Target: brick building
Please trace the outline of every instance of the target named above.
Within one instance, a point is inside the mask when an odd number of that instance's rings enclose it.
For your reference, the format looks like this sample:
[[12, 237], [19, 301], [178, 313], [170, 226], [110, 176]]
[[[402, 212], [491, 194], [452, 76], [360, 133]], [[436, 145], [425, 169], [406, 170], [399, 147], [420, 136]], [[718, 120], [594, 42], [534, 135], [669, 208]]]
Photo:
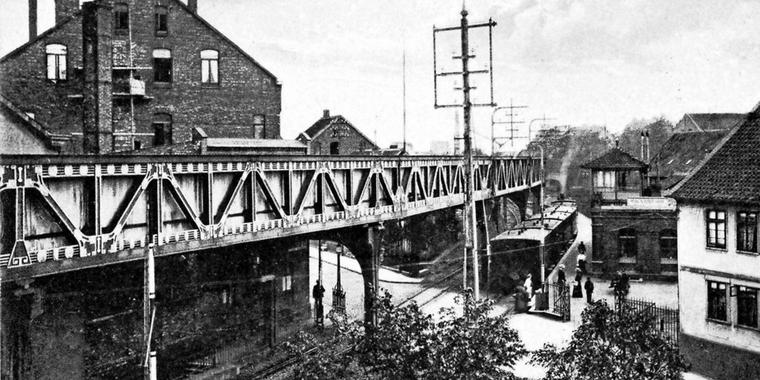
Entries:
[[677, 261], [677, 235], [676, 231], [677, 217], [675, 202], [668, 198], [645, 196], [651, 194], [646, 177], [649, 169], [644, 157], [640, 160], [616, 147], [581, 166], [591, 171], [591, 185], [594, 198], [591, 211], [592, 227], [592, 251], [589, 259], [590, 265], [589, 270], [594, 273], [607, 275], [620, 271], [642, 277], [663, 278], [675, 278]]
[[315, 155], [339, 155], [372, 154], [381, 150], [377, 145], [357, 128], [341, 115], [331, 116], [329, 110], [324, 110], [323, 116], [305, 131], [298, 136], [297, 140], [308, 146], [308, 154]]
[[36, 36], [36, 0], [30, 0], [30, 41], [0, 59], [0, 93], [7, 101], [34, 119], [49, 136], [39, 136], [66, 152], [106, 153], [190, 141], [192, 128], [201, 127], [212, 137], [280, 139], [281, 86], [275, 76], [234, 43], [197, 14], [197, 1], [190, 0], [187, 5], [177, 0], [101, 0], [83, 3], [83, 9], [79, 10], [79, 0], [55, 0], [55, 26]]
[[758, 217], [760, 210], [760, 111], [757, 107], [752, 113], [726, 136], [700, 167], [693, 171], [675, 187], [672, 196], [677, 200], [679, 213], [678, 234], [685, 237], [678, 241], [678, 267], [680, 332], [679, 347], [692, 365], [694, 371], [716, 379], [760, 379], [760, 320], [757, 313], [760, 308], [760, 250], [757, 243], [759, 230]]

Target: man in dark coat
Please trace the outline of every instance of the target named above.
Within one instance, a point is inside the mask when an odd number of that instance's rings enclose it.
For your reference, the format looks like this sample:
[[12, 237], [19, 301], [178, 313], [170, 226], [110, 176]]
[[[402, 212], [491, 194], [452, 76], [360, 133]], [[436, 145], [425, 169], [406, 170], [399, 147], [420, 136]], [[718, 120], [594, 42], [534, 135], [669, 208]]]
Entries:
[[591, 303], [593, 302], [592, 297], [594, 286], [592, 282], [590, 277], [587, 277], [586, 281], [584, 285], [586, 292], [587, 303]]
[[323, 306], [322, 301], [325, 291], [324, 287], [321, 284], [318, 279], [312, 290], [312, 294], [315, 301], [315, 318], [317, 321], [321, 321], [323, 317]]

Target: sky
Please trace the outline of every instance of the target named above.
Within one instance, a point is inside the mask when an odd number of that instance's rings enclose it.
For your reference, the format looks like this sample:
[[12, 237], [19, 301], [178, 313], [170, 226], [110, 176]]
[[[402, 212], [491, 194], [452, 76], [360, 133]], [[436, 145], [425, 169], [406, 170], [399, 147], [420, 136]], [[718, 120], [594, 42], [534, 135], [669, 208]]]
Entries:
[[[675, 123], [686, 112], [749, 112], [760, 100], [760, 25], [753, 16], [760, 14], [760, 1], [644, 0], [611, 1], [606, 0], [471, 0], [467, 2], [470, 24], [494, 19], [493, 44], [494, 100], [500, 105], [527, 105], [517, 111], [518, 135], [526, 135], [528, 121], [544, 116], [553, 119], [547, 123], [565, 125], [603, 125], [617, 133], [633, 120], [663, 116]], [[406, 91], [407, 137], [417, 151], [428, 151], [431, 141], [452, 140], [456, 128], [461, 129], [461, 111], [434, 108], [432, 27], [459, 25], [462, 0], [376, 0], [198, 0], [200, 14], [277, 76], [283, 85], [281, 135], [291, 140], [317, 120], [325, 108], [344, 117], [383, 147], [403, 138], [403, 59], [406, 55]], [[3, 10], [0, 14], [0, 56], [27, 40], [26, 0], [3, 0]], [[482, 107], [473, 111], [473, 127], [476, 144], [488, 151], [492, 108]], [[439, 34], [437, 63], [455, 71], [456, 63], [450, 57], [459, 43], [457, 34]], [[482, 29], [472, 32], [476, 68], [482, 68], [488, 53], [487, 36]], [[53, 0], [39, 0], [39, 33], [53, 25]], [[488, 101], [488, 81], [475, 77], [474, 101]], [[455, 99], [454, 83], [440, 83], [440, 99]], [[504, 125], [497, 125], [496, 135], [506, 135]], [[499, 112], [496, 120], [505, 120], [504, 110]]]

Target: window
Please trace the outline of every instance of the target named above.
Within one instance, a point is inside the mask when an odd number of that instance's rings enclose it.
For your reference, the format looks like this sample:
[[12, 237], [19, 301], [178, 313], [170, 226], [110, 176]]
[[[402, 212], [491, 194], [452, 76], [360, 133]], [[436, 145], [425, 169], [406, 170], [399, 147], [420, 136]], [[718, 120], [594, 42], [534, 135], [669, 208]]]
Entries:
[[153, 58], [154, 80], [155, 82], [164, 83], [172, 83], [172, 64], [171, 51], [167, 49], [153, 49]]
[[707, 237], [707, 247], [714, 248], [726, 248], [726, 212], [723, 210], [707, 210], [706, 225], [707, 229], [706, 233]]
[[624, 228], [619, 231], [619, 249], [621, 257], [637, 257], [637, 241], [636, 230], [631, 228]]
[[292, 290], [292, 275], [286, 275], [281, 277], [281, 289], [283, 292]]
[[367, 147], [367, 145], [365, 141], [361, 141], [359, 144], [359, 151], [360, 153], [364, 153], [366, 151]]
[[737, 299], [737, 324], [740, 325], [754, 327], [758, 327], [758, 298], [757, 300], [758, 289], [742, 286], [738, 286]]
[[134, 142], [134, 150], [140, 150], [142, 146], [142, 142], [138, 140], [137, 140], [135, 141]]
[[337, 142], [334, 142], [330, 143], [330, 154], [333, 155], [338, 155], [339, 153], [339, 142], [335, 141]]
[[754, 212], [737, 212], [737, 250], [752, 252], [757, 252], [757, 214]]
[[322, 153], [321, 143], [319, 142], [315, 142], [313, 143], [312, 154], [318, 155], [321, 155]]
[[153, 123], [154, 137], [153, 145], [156, 146], [164, 145], [168, 145], [172, 144], [172, 120], [171, 115], [167, 114], [160, 113], [155, 115]]
[[727, 284], [719, 282], [708, 281], [708, 297], [707, 301], [708, 313], [707, 317], [711, 319], [723, 321], [727, 321], [727, 298], [726, 294]]
[[204, 84], [219, 84], [218, 67], [218, 51], [214, 50], [204, 50], [200, 52], [201, 60], [201, 82]]
[[253, 116], [253, 138], [257, 139], [261, 139], [265, 138], [265, 115], [258, 114]]
[[67, 79], [67, 46], [60, 44], [50, 44], [46, 46], [47, 74], [47, 79], [55, 81]]
[[677, 238], [676, 231], [672, 229], [665, 229], [660, 232], [659, 242], [660, 246], [660, 258], [666, 258], [677, 259]]
[[129, 28], [129, 9], [127, 4], [119, 3], [114, 5], [113, 11], [114, 13], [114, 32], [128, 32]]
[[155, 10], [155, 29], [157, 35], [164, 35], [168, 33], [168, 11], [167, 7], [163, 6], [157, 6]]

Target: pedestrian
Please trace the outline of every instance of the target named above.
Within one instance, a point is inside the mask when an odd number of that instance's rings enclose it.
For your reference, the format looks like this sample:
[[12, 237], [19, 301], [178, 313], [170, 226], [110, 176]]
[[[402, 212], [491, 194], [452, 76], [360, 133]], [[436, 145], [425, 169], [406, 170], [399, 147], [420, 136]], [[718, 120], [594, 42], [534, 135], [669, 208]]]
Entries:
[[581, 281], [582, 279], [582, 275], [580, 271], [576, 271], [575, 282], [573, 286], [572, 297], [575, 298], [583, 298]]
[[578, 251], [579, 253], [577, 259], [577, 268], [585, 274], [586, 273], [586, 259], [587, 261], [586, 252], [586, 248], [584, 242], [581, 242], [579, 246], [578, 247]]
[[524, 283], [524, 287], [528, 294], [529, 299], [532, 298], [533, 294], [532, 274], [528, 273]]
[[564, 271], [565, 267], [565, 265], [560, 263], [557, 275], [557, 283], [563, 286], [566, 284], [566, 276]]
[[592, 303], [593, 301], [592, 296], [594, 288], [594, 286], [591, 280], [590, 275], [586, 280], [584, 287], [586, 291], [586, 295], [587, 303]]
[[312, 294], [315, 302], [315, 319], [319, 324], [322, 320], [323, 316], [323, 305], [322, 300], [325, 292], [325, 288], [321, 284], [321, 283], [318, 279], [312, 290]]

